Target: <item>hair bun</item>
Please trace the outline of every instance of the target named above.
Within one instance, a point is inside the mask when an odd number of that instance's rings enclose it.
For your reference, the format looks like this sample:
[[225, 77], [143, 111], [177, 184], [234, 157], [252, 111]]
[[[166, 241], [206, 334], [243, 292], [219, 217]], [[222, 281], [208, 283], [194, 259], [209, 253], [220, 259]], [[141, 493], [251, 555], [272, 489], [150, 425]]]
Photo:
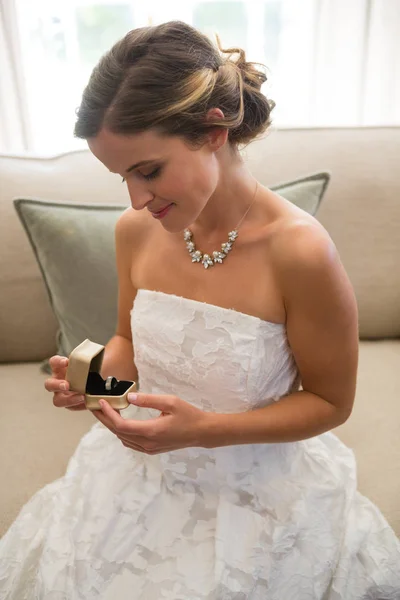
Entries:
[[239, 92], [242, 96], [243, 100], [243, 118], [240, 124], [230, 130], [229, 136], [231, 141], [240, 144], [244, 144], [248, 143], [261, 134], [265, 132], [271, 123], [270, 114], [275, 105], [273, 101], [268, 99], [261, 91], [262, 85], [267, 81], [266, 68], [262, 63], [250, 62], [246, 61], [246, 54], [244, 50], [240, 48], [229, 48], [223, 49], [220, 42], [219, 36], [216, 34], [218, 48], [222, 56], [222, 66], [227, 66], [232, 67], [238, 72], [242, 82]]
[[[223, 61], [222, 65], [234, 65], [241, 73], [244, 84], [249, 86], [259, 91], [261, 90], [261, 86], [268, 80], [265, 72], [265, 66], [260, 63], [250, 62], [246, 61], [246, 55], [245, 50], [238, 48], [232, 48], [222, 49], [219, 37], [216, 33], [216, 35], [219, 49], [222, 55], [229, 54]], [[236, 55], [236, 60], [231, 58]]]

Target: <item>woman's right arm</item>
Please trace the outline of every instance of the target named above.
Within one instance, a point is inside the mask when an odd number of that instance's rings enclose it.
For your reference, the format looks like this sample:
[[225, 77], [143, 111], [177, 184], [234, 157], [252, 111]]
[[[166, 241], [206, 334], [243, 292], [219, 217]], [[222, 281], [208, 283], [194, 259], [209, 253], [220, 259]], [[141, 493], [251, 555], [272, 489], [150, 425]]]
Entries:
[[120, 380], [138, 381], [138, 373], [134, 361], [134, 351], [131, 330], [131, 318], [130, 314], [137, 291], [133, 286], [131, 275], [133, 256], [135, 241], [140, 236], [135, 236], [134, 228], [139, 226], [130, 208], [123, 212], [116, 223], [115, 234], [116, 265], [118, 277], [118, 315], [115, 335], [109, 341], [105, 347], [103, 362], [100, 374], [103, 379], [113, 376]]
[[[116, 261], [118, 276], [118, 315], [116, 333], [105, 346], [103, 360], [100, 374], [104, 380], [110, 375], [120, 380], [138, 381], [138, 373], [134, 361], [134, 353], [130, 322], [130, 313], [136, 293], [131, 280], [132, 259], [134, 250], [132, 240], [135, 239], [132, 222], [132, 215], [129, 210], [123, 213], [116, 223], [115, 234]], [[69, 383], [65, 380], [68, 363], [68, 358], [55, 355], [49, 361], [52, 371], [52, 377], [45, 380], [45, 389], [53, 394], [53, 404], [57, 407], [62, 407], [72, 410], [86, 410], [83, 396], [78, 393], [69, 390]], [[66, 385], [65, 390], [60, 386]]]

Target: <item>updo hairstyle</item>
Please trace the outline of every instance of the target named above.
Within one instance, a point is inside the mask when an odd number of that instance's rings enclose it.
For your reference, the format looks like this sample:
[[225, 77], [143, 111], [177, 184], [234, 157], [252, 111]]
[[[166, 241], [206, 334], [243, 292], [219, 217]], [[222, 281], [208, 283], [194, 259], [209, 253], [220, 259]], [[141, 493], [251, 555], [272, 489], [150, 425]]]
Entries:
[[[183, 136], [193, 145], [202, 143], [205, 134], [214, 126], [228, 128], [228, 142], [234, 146], [245, 145], [267, 130], [270, 124], [270, 114], [274, 104], [261, 91], [261, 86], [267, 79], [262, 65], [246, 61], [245, 51], [238, 48], [222, 49], [217, 35], [217, 47], [204, 35], [196, 29], [181, 21], [171, 21], [160, 25], [137, 28], [129, 32], [103, 55], [93, 70], [83, 94], [81, 104], [77, 111], [77, 120], [74, 131], [76, 137], [85, 139], [96, 136], [103, 126], [114, 133], [128, 135], [155, 128], [163, 134]], [[206, 120], [207, 110], [215, 107], [221, 108], [225, 119]]]

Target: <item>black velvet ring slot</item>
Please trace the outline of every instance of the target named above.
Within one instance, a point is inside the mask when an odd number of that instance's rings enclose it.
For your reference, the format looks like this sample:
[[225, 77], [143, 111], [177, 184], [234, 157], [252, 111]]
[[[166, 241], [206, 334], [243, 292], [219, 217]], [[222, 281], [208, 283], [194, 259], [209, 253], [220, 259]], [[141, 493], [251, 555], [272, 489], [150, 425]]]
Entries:
[[132, 386], [133, 382], [131, 381], [118, 381], [117, 385], [110, 390], [106, 390], [105, 385], [106, 381], [102, 378], [98, 372], [91, 371], [88, 375], [85, 393], [92, 395], [117, 396], [121, 396]]

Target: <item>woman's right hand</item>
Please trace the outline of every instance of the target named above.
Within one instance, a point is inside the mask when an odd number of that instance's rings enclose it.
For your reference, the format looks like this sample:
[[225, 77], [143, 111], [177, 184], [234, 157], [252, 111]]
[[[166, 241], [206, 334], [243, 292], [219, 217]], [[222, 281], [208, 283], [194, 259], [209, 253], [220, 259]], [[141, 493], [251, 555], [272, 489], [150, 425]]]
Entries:
[[[84, 396], [78, 392], [69, 391], [69, 383], [65, 380], [68, 363], [68, 358], [58, 355], [50, 357], [49, 361], [52, 371], [52, 377], [46, 379], [44, 385], [46, 390], [54, 393], [53, 398], [53, 404], [57, 407], [63, 407], [73, 411], [82, 410], [86, 410], [86, 406], [84, 400]], [[61, 387], [65, 385], [65, 390]]]

